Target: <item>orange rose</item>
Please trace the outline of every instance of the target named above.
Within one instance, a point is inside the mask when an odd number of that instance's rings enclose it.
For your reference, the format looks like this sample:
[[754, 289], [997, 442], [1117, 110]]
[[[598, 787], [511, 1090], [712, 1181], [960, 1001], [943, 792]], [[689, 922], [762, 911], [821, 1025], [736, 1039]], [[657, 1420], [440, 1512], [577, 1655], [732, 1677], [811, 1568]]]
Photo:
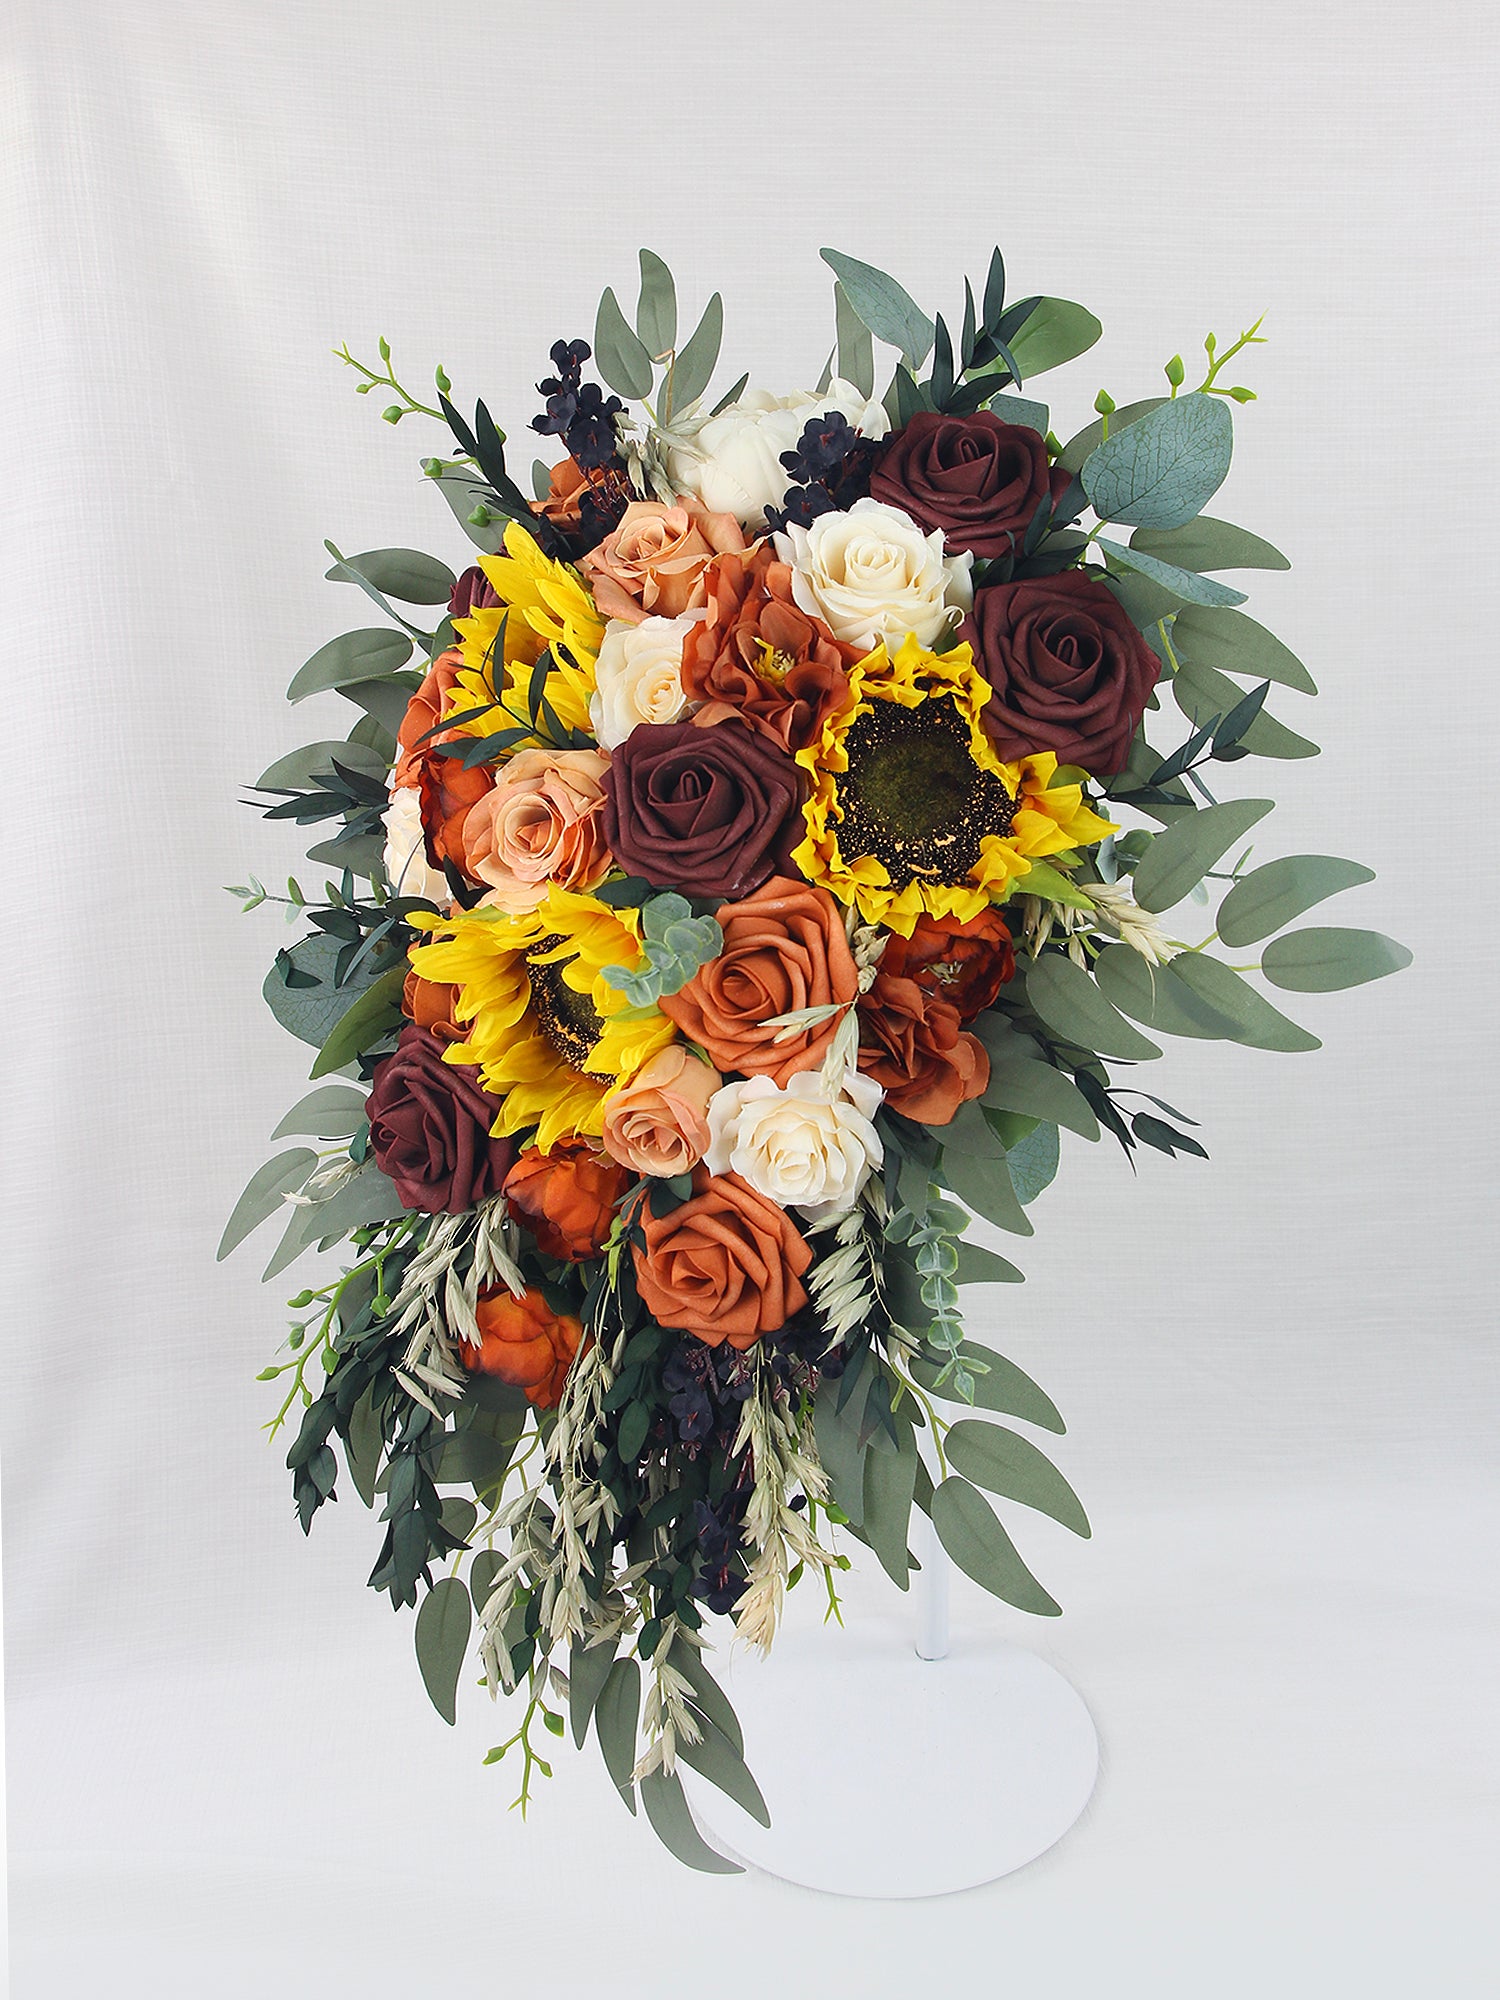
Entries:
[[910, 936], [889, 935], [880, 964], [881, 972], [909, 978], [954, 1006], [962, 1023], [971, 1021], [997, 998], [1001, 986], [1014, 977], [1015, 965], [1011, 933], [999, 910], [992, 907], [965, 923], [919, 915]]
[[561, 1143], [545, 1154], [530, 1146], [520, 1154], [503, 1182], [503, 1191], [515, 1219], [533, 1236], [543, 1254], [564, 1261], [578, 1261], [598, 1255], [610, 1231], [616, 1208], [631, 1184], [632, 1176], [621, 1166], [581, 1140]]
[[609, 760], [598, 752], [523, 749], [500, 768], [492, 788], [467, 813], [462, 830], [465, 875], [489, 886], [483, 902], [516, 915], [533, 909], [544, 900], [550, 881], [572, 890], [588, 890], [604, 878], [612, 864], [602, 827], [603, 779]]
[[760, 732], [795, 754], [814, 738], [826, 714], [847, 704], [850, 689], [844, 666], [859, 656], [859, 649], [838, 643], [822, 621], [803, 612], [792, 599], [790, 566], [777, 560], [772, 545], [761, 544], [748, 554], [727, 553], [716, 559], [703, 574], [707, 617], [695, 625], [683, 641], [682, 684], [689, 699], [707, 704], [697, 719], [719, 720], [720, 712], [736, 712]]
[[710, 1137], [706, 1112], [709, 1098], [722, 1085], [722, 1076], [677, 1043], [656, 1054], [631, 1081], [613, 1090], [603, 1104], [603, 1145], [613, 1158], [637, 1174], [668, 1178], [690, 1171], [706, 1152]]
[[409, 786], [418, 789], [429, 863], [438, 870], [445, 859], [461, 870], [464, 866], [462, 832], [467, 812], [492, 788], [494, 772], [483, 766], [465, 771], [458, 759], [439, 754], [435, 744], [457, 740], [455, 731], [429, 738], [428, 733], [439, 723], [463, 657], [458, 650], [450, 650], [438, 656], [410, 701], [398, 732], [399, 755], [391, 779], [392, 790]]
[[552, 1409], [559, 1403], [564, 1382], [583, 1336], [582, 1324], [575, 1316], [553, 1313], [541, 1292], [531, 1287], [519, 1300], [504, 1286], [481, 1293], [474, 1309], [482, 1337], [482, 1346], [460, 1345], [460, 1358], [469, 1369], [491, 1375], [525, 1391], [527, 1398], [539, 1409]]
[[533, 503], [533, 509], [570, 537], [584, 529], [584, 514], [591, 516], [586, 539], [599, 535], [612, 516], [618, 518], [630, 500], [630, 490], [622, 469], [614, 465], [584, 471], [570, 454], [551, 469], [547, 496]]
[[859, 1069], [883, 1087], [889, 1108], [916, 1122], [939, 1127], [952, 1121], [961, 1103], [982, 1095], [991, 1078], [988, 1052], [976, 1036], [961, 1030], [958, 1010], [914, 979], [880, 970], [868, 994], [859, 1003], [860, 1031]]
[[424, 980], [414, 971], [408, 971], [404, 981], [401, 1003], [402, 1012], [418, 1026], [428, 1029], [444, 1042], [451, 1044], [465, 1039], [466, 1029], [456, 1021], [454, 1011], [460, 990], [457, 986]]
[[690, 496], [670, 506], [656, 501], [632, 501], [616, 528], [579, 561], [602, 617], [638, 624], [653, 615], [671, 619], [706, 602], [705, 570], [716, 554], [746, 547], [740, 524], [732, 515], [710, 513], [699, 500]]
[[678, 992], [659, 1003], [687, 1039], [702, 1047], [719, 1070], [768, 1075], [783, 1086], [791, 1075], [821, 1063], [840, 1021], [837, 1012], [781, 1041], [767, 1020], [801, 1009], [852, 1002], [858, 991], [858, 976], [837, 905], [824, 889], [775, 875], [751, 896], [715, 911], [725, 939], [722, 954], [705, 966]]
[[662, 1326], [691, 1333], [711, 1347], [727, 1342], [738, 1350], [748, 1349], [765, 1334], [775, 1332], [808, 1302], [801, 1278], [812, 1260], [812, 1251], [784, 1210], [752, 1189], [735, 1174], [712, 1176], [701, 1166], [695, 1171], [693, 1196], [661, 1218], [643, 1213], [644, 1247], [634, 1247], [637, 1282], [643, 1302]]

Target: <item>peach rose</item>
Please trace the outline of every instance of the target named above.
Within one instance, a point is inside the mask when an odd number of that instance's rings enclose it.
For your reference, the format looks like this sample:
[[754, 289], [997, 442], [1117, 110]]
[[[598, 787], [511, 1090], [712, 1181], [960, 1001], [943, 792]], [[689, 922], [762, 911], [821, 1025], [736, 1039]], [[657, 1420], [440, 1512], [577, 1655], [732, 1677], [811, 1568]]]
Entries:
[[670, 619], [706, 602], [703, 573], [716, 554], [745, 549], [744, 533], [732, 515], [710, 513], [699, 500], [688, 498], [671, 505], [655, 501], [632, 501], [616, 528], [593, 550], [579, 559], [601, 615], [636, 624], [652, 614]]
[[612, 1158], [638, 1174], [670, 1179], [695, 1167], [710, 1143], [707, 1103], [723, 1082], [719, 1074], [677, 1043], [656, 1054], [630, 1082], [610, 1091], [603, 1104], [603, 1145]]
[[474, 1312], [483, 1338], [481, 1347], [460, 1344], [460, 1359], [469, 1370], [490, 1374], [522, 1390], [537, 1409], [555, 1408], [584, 1332], [577, 1317], [553, 1312], [540, 1290], [529, 1288], [519, 1300], [504, 1286], [480, 1293]]
[[643, 1215], [644, 1246], [634, 1247], [637, 1282], [643, 1302], [661, 1325], [693, 1334], [708, 1345], [748, 1349], [765, 1334], [775, 1332], [808, 1302], [801, 1277], [812, 1261], [812, 1250], [781, 1207], [753, 1190], [734, 1173], [713, 1177], [701, 1165], [694, 1173], [694, 1195], [664, 1216]]
[[792, 1075], [820, 1064], [842, 1016], [835, 1012], [780, 1041], [767, 1022], [786, 1013], [854, 1001], [859, 978], [837, 904], [825, 890], [784, 876], [772, 876], [760, 889], [740, 902], [721, 905], [715, 913], [725, 937], [722, 955], [701, 968], [677, 994], [664, 997], [659, 1004], [687, 1039], [700, 1045], [720, 1070], [771, 1076], [782, 1087]]
[[489, 885], [483, 902], [515, 915], [532, 910], [544, 900], [550, 881], [572, 890], [588, 890], [604, 878], [612, 864], [602, 828], [603, 778], [609, 760], [598, 752], [525, 749], [500, 768], [492, 789], [470, 809], [462, 825], [463, 867], [470, 879]]

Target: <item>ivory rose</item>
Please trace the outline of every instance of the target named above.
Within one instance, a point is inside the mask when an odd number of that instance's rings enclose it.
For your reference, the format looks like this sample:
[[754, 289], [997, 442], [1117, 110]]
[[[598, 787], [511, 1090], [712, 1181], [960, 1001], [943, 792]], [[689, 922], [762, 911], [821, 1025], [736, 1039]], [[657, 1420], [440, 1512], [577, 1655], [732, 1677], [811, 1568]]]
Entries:
[[910, 633], [927, 648], [953, 628], [972, 602], [972, 555], [966, 552], [945, 558], [943, 531], [924, 532], [905, 511], [867, 497], [857, 500], [849, 511], [823, 514], [808, 527], [793, 523], [774, 539], [778, 552], [792, 567], [793, 600], [807, 613], [823, 620], [836, 638], [867, 651], [883, 640], [897, 646]]
[[499, 769], [494, 787], [469, 810], [462, 827], [465, 874], [488, 887], [482, 902], [517, 915], [535, 908], [544, 900], [550, 881], [570, 890], [592, 889], [608, 872], [612, 862], [603, 831], [603, 777], [609, 761], [597, 752], [524, 749]]
[[581, 557], [579, 566], [588, 581], [601, 616], [637, 624], [653, 615], [669, 619], [705, 602], [704, 571], [717, 554], [745, 550], [745, 538], [733, 513], [711, 511], [693, 494], [671, 504], [648, 500], [630, 502], [618, 524], [595, 549]]
[[708, 1105], [723, 1081], [718, 1073], [677, 1043], [656, 1054], [631, 1081], [612, 1090], [604, 1101], [602, 1142], [610, 1157], [637, 1173], [666, 1179], [688, 1172], [700, 1161], [709, 1143]]
[[808, 1302], [801, 1278], [812, 1261], [811, 1248], [782, 1209], [733, 1174], [712, 1177], [701, 1166], [695, 1172], [691, 1198], [659, 1218], [646, 1209], [641, 1220], [644, 1243], [633, 1248], [638, 1288], [645, 1306], [661, 1326], [693, 1334], [710, 1346], [727, 1343], [743, 1352], [765, 1335], [777, 1331]]
[[872, 1121], [884, 1095], [879, 1085], [866, 1076], [851, 1073], [842, 1089], [830, 1085], [818, 1071], [802, 1071], [790, 1077], [783, 1088], [764, 1074], [723, 1086], [709, 1104], [710, 1143], [704, 1161], [713, 1174], [735, 1173], [750, 1186], [782, 1206], [796, 1208], [811, 1223], [848, 1213], [872, 1171], [882, 1165], [883, 1147]]
[[453, 897], [444, 874], [430, 866], [427, 859], [419, 793], [413, 785], [394, 788], [384, 819], [386, 833], [383, 866], [394, 893], [399, 896], [423, 898], [446, 910]]
[[595, 667], [596, 691], [590, 701], [590, 721], [599, 743], [608, 750], [617, 749], [640, 723], [671, 723], [682, 717], [686, 704], [682, 680], [682, 655], [685, 638], [703, 614], [692, 610], [675, 618], [651, 617], [634, 624], [613, 620], [607, 624]]
[[708, 509], [730, 513], [753, 530], [763, 531], [766, 509], [780, 507], [792, 478], [781, 460], [781, 453], [793, 451], [809, 419], [824, 412], [840, 412], [863, 436], [882, 437], [888, 425], [880, 402], [865, 398], [851, 383], [835, 377], [825, 390], [796, 393], [778, 398], [766, 391], [752, 391], [702, 425], [669, 453], [668, 474], [679, 491], [696, 495]]

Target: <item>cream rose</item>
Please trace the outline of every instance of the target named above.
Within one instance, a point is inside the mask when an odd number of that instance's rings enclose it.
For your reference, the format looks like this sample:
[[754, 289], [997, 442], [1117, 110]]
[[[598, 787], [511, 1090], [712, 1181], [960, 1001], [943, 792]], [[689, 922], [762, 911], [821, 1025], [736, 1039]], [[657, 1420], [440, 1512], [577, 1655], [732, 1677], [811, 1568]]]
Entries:
[[603, 831], [604, 779], [609, 759], [595, 751], [522, 750], [499, 769], [494, 787], [470, 808], [463, 822], [461, 838], [466, 874], [488, 886], [482, 902], [516, 915], [536, 908], [544, 899], [551, 881], [573, 891], [593, 888], [613, 865]]
[[602, 1115], [602, 1142], [611, 1159], [639, 1174], [667, 1178], [690, 1172], [702, 1157], [709, 1142], [708, 1107], [721, 1085], [720, 1073], [676, 1043], [655, 1055], [630, 1082], [614, 1088], [604, 1100]]
[[682, 683], [682, 651], [686, 633], [705, 615], [701, 609], [670, 619], [652, 616], [637, 624], [612, 619], [606, 627], [596, 663], [596, 692], [590, 701], [590, 720], [599, 743], [610, 751], [618, 748], [639, 723], [670, 723], [681, 718], [687, 705]]
[[884, 1094], [868, 1077], [851, 1072], [842, 1090], [831, 1088], [818, 1070], [795, 1073], [782, 1088], [764, 1074], [726, 1085], [715, 1093], [708, 1106], [710, 1142], [703, 1160], [714, 1175], [732, 1172], [779, 1206], [797, 1208], [808, 1221], [818, 1222], [848, 1212], [872, 1171], [881, 1165], [884, 1150], [872, 1121]]
[[672, 447], [668, 456], [669, 475], [678, 491], [697, 495], [709, 510], [732, 514], [754, 531], [764, 532], [766, 507], [780, 507], [791, 481], [780, 454], [794, 450], [810, 417], [833, 410], [844, 415], [853, 428], [870, 438], [884, 436], [888, 425], [880, 402], [866, 399], [848, 382], [835, 377], [824, 391], [801, 392], [778, 398], [766, 391], [752, 391], [718, 415], [708, 419], [689, 440]]
[[418, 789], [407, 785], [392, 790], [384, 820], [386, 835], [383, 866], [396, 896], [423, 898], [446, 910], [453, 898], [445, 876], [428, 865]]
[[795, 524], [774, 538], [779, 555], [791, 565], [794, 602], [807, 614], [822, 618], [837, 638], [866, 650], [885, 640], [894, 648], [910, 633], [929, 648], [972, 606], [971, 553], [945, 557], [943, 531], [926, 534], [905, 511], [867, 497], [856, 501], [851, 510], [820, 515], [809, 529]]

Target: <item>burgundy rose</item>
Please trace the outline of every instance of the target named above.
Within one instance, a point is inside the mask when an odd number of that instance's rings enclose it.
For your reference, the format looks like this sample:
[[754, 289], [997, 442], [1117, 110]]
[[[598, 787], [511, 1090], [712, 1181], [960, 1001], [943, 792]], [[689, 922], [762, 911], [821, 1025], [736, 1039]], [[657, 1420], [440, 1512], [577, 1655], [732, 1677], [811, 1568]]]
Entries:
[[1008, 424], [987, 410], [962, 416], [923, 411], [916, 414], [889, 444], [869, 485], [872, 497], [905, 510], [926, 530], [943, 529], [948, 553], [970, 552], [986, 560], [1017, 552], [1040, 502], [1050, 491], [1056, 499], [1070, 484], [1069, 475], [1051, 468], [1042, 436], [1026, 426]]
[[449, 602], [449, 615], [455, 619], [471, 616], [476, 610], [498, 606], [500, 599], [485, 574], [476, 564], [467, 568], [458, 576], [451, 590]]
[[1000, 757], [1012, 761], [1030, 753], [1053, 751], [1061, 763], [1078, 765], [1095, 776], [1109, 776], [1122, 769], [1159, 671], [1159, 661], [1108, 586], [1092, 576], [1077, 570], [980, 589], [961, 631], [995, 693], [983, 712], [983, 723]]
[[733, 717], [704, 728], [691, 722], [637, 725], [614, 752], [604, 780], [606, 841], [621, 866], [653, 884], [707, 897], [744, 898], [785, 863], [785, 853], [801, 794], [800, 773], [788, 752]]
[[402, 1030], [395, 1052], [378, 1065], [367, 1101], [371, 1150], [379, 1168], [394, 1184], [404, 1207], [428, 1213], [462, 1213], [499, 1190], [515, 1156], [511, 1140], [491, 1138], [490, 1128], [499, 1110], [499, 1101], [480, 1088], [475, 1071], [443, 1061], [446, 1044], [436, 1033], [412, 1023]]

